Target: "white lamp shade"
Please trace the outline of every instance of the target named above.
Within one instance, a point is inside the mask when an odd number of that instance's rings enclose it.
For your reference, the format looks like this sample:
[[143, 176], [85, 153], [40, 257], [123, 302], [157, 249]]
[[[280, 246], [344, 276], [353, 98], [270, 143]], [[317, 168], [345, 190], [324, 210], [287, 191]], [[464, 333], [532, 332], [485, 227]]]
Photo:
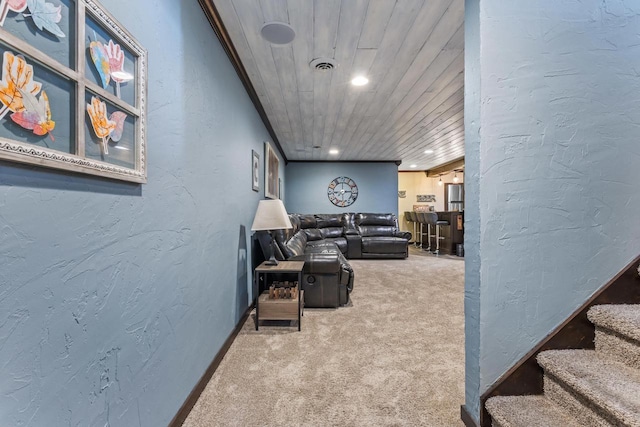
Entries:
[[293, 228], [283, 203], [278, 198], [273, 200], [260, 200], [258, 206], [251, 230], [254, 231], [285, 229]]

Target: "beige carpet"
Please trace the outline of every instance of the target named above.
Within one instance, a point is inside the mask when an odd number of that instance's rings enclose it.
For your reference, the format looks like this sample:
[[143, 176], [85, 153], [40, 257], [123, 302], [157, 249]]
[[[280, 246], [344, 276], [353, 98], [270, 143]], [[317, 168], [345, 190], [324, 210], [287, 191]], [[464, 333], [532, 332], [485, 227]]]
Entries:
[[351, 306], [336, 309], [305, 309], [301, 333], [293, 326], [263, 326], [255, 332], [252, 315], [246, 323], [184, 424], [188, 427], [215, 426], [460, 426], [460, 406], [464, 400], [464, 355], [463, 310], [464, 266], [462, 259], [421, 255], [413, 250], [408, 260], [351, 260], [356, 277]]

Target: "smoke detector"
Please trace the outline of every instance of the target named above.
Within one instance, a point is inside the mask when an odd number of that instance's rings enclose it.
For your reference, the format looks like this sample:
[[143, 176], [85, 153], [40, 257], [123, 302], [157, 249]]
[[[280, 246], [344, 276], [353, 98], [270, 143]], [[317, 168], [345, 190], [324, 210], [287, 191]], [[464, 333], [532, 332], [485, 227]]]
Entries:
[[338, 65], [334, 59], [328, 58], [316, 58], [309, 64], [312, 69], [320, 71], [330, 71], [337, 67]]

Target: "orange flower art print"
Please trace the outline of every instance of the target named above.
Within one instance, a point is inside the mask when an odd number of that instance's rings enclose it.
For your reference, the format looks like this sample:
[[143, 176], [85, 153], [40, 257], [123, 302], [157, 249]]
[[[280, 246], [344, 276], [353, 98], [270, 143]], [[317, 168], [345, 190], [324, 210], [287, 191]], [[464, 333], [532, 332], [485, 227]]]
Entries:
[[48, 98], [46, 92], [42, 91], [39, 98], [36, 98], [42, 87], [41, 83], [35, 82], [33, 68], [22, 56], [17, 56], [6, 50], [3, 56], [2, 79], [0, 83], [0, 101], [3, 105], [0, 109], [0, 118], [4, 117], [8, 112], [13, 112], [10, 117], [17, 124], [25, 129], [32, 130], [34, 134], [39, 136], [49, 134], [53, 142], [53, 137], [50, 133], [55, 127], [55, 123], [51, 118], [51, 112]]
[[32, 66], [28, 64], [23, 57], [15, 55], [9, 51], [5, 51], [3, 56], [2, 79], [0, 82], [0, 101], [3, 105], [0, 109], [0, 119], [6, 115], [9, 111], [14, 112], [20, 112], [25, 110], [23, 97], [23, 93], [29, 93], [35, 96], [40, 92], [42, 85], [40, 83], [33, 81], [34, 74]]
[[49, 102], [46, 91], [42, 91], [39, 99], [29, 92], [20, 90], [24, 100], [25, 110], [11, 114], [11, 119], [20, 126], [26, 129], [32, 130], [34, 134], [41, 136], [48, 133], [52, 141], [56, 141], [50, 132], [55, 128], [55, 123], [51, 118], [51, 112]]

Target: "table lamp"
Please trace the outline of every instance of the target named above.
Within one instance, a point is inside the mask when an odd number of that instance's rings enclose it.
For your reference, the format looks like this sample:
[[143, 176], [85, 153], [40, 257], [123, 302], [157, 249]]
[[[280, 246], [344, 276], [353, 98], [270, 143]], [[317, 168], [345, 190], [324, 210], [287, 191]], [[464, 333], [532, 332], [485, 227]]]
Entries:
[[278, 199], [272, 200], [260, 200], [257, 209], [251, 230], [258, 232], [264, 231], [269, 233], [271, 239], [270, 243], [271, 249], [271, 253], [270, 258], [266, 261], [266, 265], [277, 265], [278, 263], [275, 257], [275, 240], [271, 230], [288, 229], [293, 228], [283, 203]]

